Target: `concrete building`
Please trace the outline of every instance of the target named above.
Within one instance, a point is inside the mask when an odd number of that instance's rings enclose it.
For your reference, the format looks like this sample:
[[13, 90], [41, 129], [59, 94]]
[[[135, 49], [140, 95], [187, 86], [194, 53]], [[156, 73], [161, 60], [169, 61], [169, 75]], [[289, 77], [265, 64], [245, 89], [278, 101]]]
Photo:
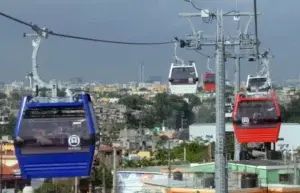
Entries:
[[125, 112], [126, 114], [126, 106], [118, 104], [112, 104], [108, 103], [110, 104], [104, 104], [98, 105], [94, 107], [95, 111], [99, 126], [101, 127], [105, 122], [105, 124], [110, 123], [125, 123], [126, 119]]
[[[214, 174], [215, 170], [214, 163], [197, 164], [192, 164], [184, 166], [179, 166], [172, 169], [171, 178], [168, 180], [167, 172], [157, 167], [141, 168], [137, 170], [123, 171], [118, 172], [125, 172], [126, 179], [120, 184], [122, 188], [122, 193], [129, 192], [133, 189], [140, 192], [159, 193], [195, 193], [199, 192], [204, 193], [214, 193]], [[257, 161], [252, 161], [232, 162], [228, 163], [229, 176], [228, 177], [229, 193], [242, 193], [246, 192], [257, 193], [280, 193], [278, 192], [293, 193], [300, 192], [300, 185], [289, 185], [294, 182], [285, 177], [293, 172], [294, 165], [285, 165], [279, 161], [255, 160]], [[245, 184], [241, 177], [246, 174], [251, 174], [257, 177], [257, 182], [256, 187], [249, 188], [245, 188]], [[175, 171], [180, 171], [183, 175], [181, 179], [174, 179], [174, 175]], [[299, 175], [299, 171], [296, 171], [297, 175]], [[143, 186], [141, 183], [142, 180]]]
[[[104, 164], [107, 168], [113, 168], [113, 158], [114, 160], [113, 153], [113, 147], [108, 145], [100, 145], [99, 151], [96, 158], [99, 162], [100, 164]], [[119, 149], [116, 149], [117, 156], [116, 159], [117, 167], [119, 167], [122, 163], [122, 150], [118, 148]]]
[[[238, 162], [234, 161], [228, 162], [228, 171], [229, 175], [228, 184], [229, 188], [241, 188], [242, 176], [246, 174], [252, 174], [257, 175], [258, 186], [265, 186], [271, 184], [289, 184], [300, 185], [299, 172], [300, 164], [286, 163], [282, 161], [278, 160], [244, 160]], [[211, 162], [212, 163], [206, 163], [191, 167], [183, 172], [191, 172], [196, 174], [199, 179], [204, 179], [207, 177], [212, 176], [213, 178], [215, 171], [215, 163]], [[294, 177], [296, 177], [296, 184], [294, 184]]]

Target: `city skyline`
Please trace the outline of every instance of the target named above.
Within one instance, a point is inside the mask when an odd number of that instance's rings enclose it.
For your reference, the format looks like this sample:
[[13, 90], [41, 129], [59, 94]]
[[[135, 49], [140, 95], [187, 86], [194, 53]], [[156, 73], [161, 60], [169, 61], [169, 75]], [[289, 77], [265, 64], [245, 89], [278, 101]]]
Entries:
[[[63, 2], [56, 0], [49, 2], [42, 2], [35, 0], [29, 0], [25, 2], [13, 1], [2, 1], [0, 5], [2, 11], [11, 15], [57, 32], [111, 40], [139, 42], [156, 42], [172, 40], [175, 36], [183, 37], [185, 33], [191, 32], [187, 20], [178, 17], [178, 12], [198, 12], [191, 5], [183, 0], [156, 0], [150, 1], [126, 0], [89, 0], [84, 2], [77, 0], [73, 1], [67, 0]], [[162, 76], [163, 80], [167, 80], [170, 64], [173, 60], [173, 54], [174, 45], [150, 46], [135, 46], [104, 44], [77, 40], [70, 40], [50, 36], [46, 41], [42, 42], [38, 61], [40, 65], [39, 72], [44, 80], [56, 79], [65, 80], [79, 76], [85, 81], [114, 82], [126, 82], [139, 80], [139, 65], [142, 60], [145, 65], [145, 78], [152, 76]], [[295, 0], [290, 0], [288, 4], [279, 0], [272, 1], [272, 9], [268, 9], [270, 5], [267, 0], [260, 0], [258, 4], [258, 10], [263, 13], [259, 18], [259, 36], [262, 43], [261, 50], [270, 47], [275, 56], [271, 65], [271, 77], [277, 81], [281, 81], [289, 78], [298, 77], [298, 69], [296, 59], [298, 54], [296, 49], [297, 43], [300, 39], [295, 35], [299, 27], [295, 25], [297, 9], [300, 2]], [[24, 80], [27, 73], [31, 71], [31, 56], [32, 48], [30, 39], [21, 37], [24, 31], [31, 34], [32, 30], [0, 16], [2, 27], [0, 39], [0, 64], [2, 69], [0, 73], [1, 81], [10, 82], [14, 80]], [[206, 58], [196, 53], [182, 49], [178, 49], [178, 56], [186, 61], [191, 60], [195, 61], [200, 75], [206, 71]], [[225, 11], [235, 10], [235, 1], [196, 1], [199, 6], [213, 10], [221, 8]], [[208, 34], [216, 30], [215, 21], [211, 24], [205, 24], [198, 19], [192, 19], [197, 29], [201, 30]], [[249, 64], [245, 58], [242, 62], [242, 80], [246, 79], [246, 74], [255, 72], [255, 63]], [[242, 11], [252, 11], [252, 1], [238, 1], [238, 8]], [[234, 32], [237, 24], [231, 19], [226, 19], [225, 26], [226, 31]], [[229, 79], [233, 79], [233, 61], [228, 60], [227, 67]], [[212, 55], [212, 50], [205, 48], [202, 52]], [[253, 25], [251, 25], [249, 30], [253, 32]], [[210, 64], [214, 67], [214, 61]]]

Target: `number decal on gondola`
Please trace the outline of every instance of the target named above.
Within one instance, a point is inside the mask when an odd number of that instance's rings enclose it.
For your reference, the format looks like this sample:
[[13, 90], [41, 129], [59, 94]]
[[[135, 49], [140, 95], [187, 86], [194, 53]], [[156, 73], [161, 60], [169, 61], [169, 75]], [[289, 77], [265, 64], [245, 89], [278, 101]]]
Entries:
[[242, 124], [249, 124], [249, 118], [247, 117], [243, 117], [242, 120]]
[[77, 148], [81, 149], [81, 148], [77, 146], [80, 146], [80, 137], [79, 137], [76, 135], [71, 135], [68, 140], [68, 141], [70, 147], [68, 148], [72, 150], [75, 149], [79, 149]]

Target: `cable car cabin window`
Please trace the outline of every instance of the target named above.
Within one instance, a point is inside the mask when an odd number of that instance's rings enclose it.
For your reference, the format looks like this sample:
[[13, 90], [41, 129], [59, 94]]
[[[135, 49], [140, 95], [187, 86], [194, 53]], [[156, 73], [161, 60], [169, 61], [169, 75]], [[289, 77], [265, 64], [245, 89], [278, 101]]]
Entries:
[[253, 78], [249, 79], [249, 81], [248, 86], [253, 87], [258, 87], [265, 86], [263, 85], [267, 82], [267, 78]]
[[249, 127], [253, 126], [254, 128], [259, 127], [275, 127], [277, 122], [278, 122], [278, 117], [275, 106], [274, 102], [272, 100], [269, 100], [265, 101], [243, 101], [238, 104], [238, 109], [236, 117], [237, 119], [236, 124], [240, 125], [242, 127]]
[[204, 83], [215, 83], [215, 74], [206, 74], [204, 78], [205, 78], [204, 81]]
[[179, 67], [177, 68], [173, 68], [172, 71], [171, 76], [172, 84], [195, 84], [196, 82], [196, 75], [195, 68], [191, 67]]
[[70, 108], [68, 109], [64, 108], [28, 109], [23, 113], [23, 118], [19, 130], [19, 137], [23, 140], [20, 146], [22, 154], [44, 154], [61, 153], [84, 152], [89, 152], [89, 145], [93, 143], [93, 139], [90, 137], [90, 133], [87, 122], [85, 112], [82, 107], [80, 108]]

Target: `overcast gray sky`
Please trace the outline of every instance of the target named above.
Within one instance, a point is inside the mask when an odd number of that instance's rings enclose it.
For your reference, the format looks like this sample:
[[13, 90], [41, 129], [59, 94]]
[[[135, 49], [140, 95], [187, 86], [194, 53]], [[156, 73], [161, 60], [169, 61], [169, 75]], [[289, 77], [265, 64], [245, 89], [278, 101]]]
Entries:
[[[196, 12], [194, 8], [183, 0], [47, 0], [26, 0], [22, 1], [12, 0], [0, 0], [0, 11], [30, 22], [47, 27], [56, 32], [71, 34], [102, 39], [139, 42], [156, 42], [172, 40], [174, 36], [182, 36], [191, 30], [186, 19], [177, 17], [179, 12]], [[97, 43], [77, 40], [64, 39], [50, 36], [41, 46], [38, 63], [42, 66], [38, 69], [42, 77], [47, 80], [55, 78], [65, 80], [71, 77], [82, 76], [87, 82], [92, 80], [110, 82], [117, 81], [121, 82], [138, 80], [138, 66], [143, 60], [145, 65], [145, 76], [158, 75], [167, 79], [169, 67], [173, 59], [173, 45], [153, 46], [133, 46]], [[272, 65], [272, 78], [279, 81], [298, 76], [300, 66], [298, 61], [299, 51], [300, 32], [298, 12], [300, 4], [300, 0], [258, 0], [258, 10], [264, 14], [259, 17], [259, 34], [262, 44], [261, 48], [271, 48], [275, 55]], [[0, 63], [1, 67], [0, 74], [0, 81], [24, 80], [25, 75], [31, 70], [31, 55], [32, 49], [30, 39], [22, 37], [23, 32], [31, 32], [31, 29], [4, 18], [0, 17]], [[194, 0], [200, 7], [214, 9], [221, 8], [225, 11], [235, 10], [235, 0]], [[206, 71], [206, 59], [195, 52], [180, 49], [177, 55], [185, 60], [195, 60], [200, 74]], [[197, 29], [212, 34], [216, 28], [215, 21], [211, 24], [203, 24], [200, 19], [193, 19]], [[255, 64], [247, 63], [245, 59], [242, 63], [242, 79], [244, 80], [247, 74], [255, 71]], [[242, 11], [252, 11], [252, 0], [238, 0], [238, 8]], [[232, 18], [226, 18], [226, 29], [232, 31], [237, 27]], [[227, 65], [229, 78], [233, 78], [233, 61], [228, 60]], [[204, 49], [203, 52], [211, 54], [211, 49]], [[250, 29], [253, 31], [253, 24]], [[246, 21], [242, 21], [244, 26]]]

